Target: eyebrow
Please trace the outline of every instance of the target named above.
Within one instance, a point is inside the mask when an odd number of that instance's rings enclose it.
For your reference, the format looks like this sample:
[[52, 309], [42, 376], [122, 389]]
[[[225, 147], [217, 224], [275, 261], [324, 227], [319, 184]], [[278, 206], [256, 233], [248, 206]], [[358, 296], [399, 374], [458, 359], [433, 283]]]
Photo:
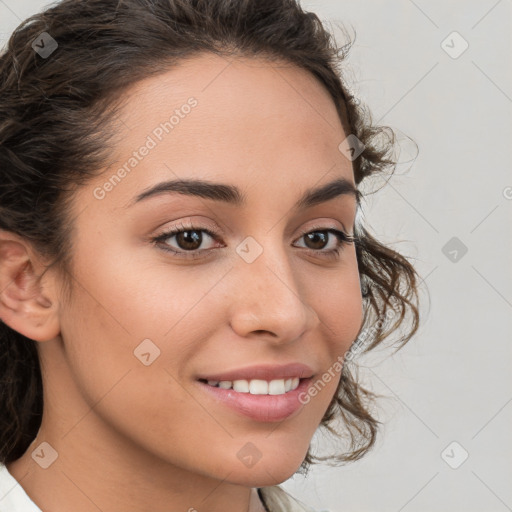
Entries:
[[[154, 197], [169, 193], [177, 193], [185, 195], [199, 197], [222, 202], [240, 207], [246, 204], [245, 196], [237, 186], [196, 179], [185, 179], [183, 180], [172, 180], [159, 183], [147, 189], [136, 196], [128, 206], [128, 207], [152, 197]], [[348, 180], [344, 178], [337, 178], [337, 179], [319, 187], [306, 190], [299, 200], [294, 205], [294, 209], [305, 209], [322, 203], [341, 196], [353, 196], [359, 203], [360, 195], [360, 191]]]

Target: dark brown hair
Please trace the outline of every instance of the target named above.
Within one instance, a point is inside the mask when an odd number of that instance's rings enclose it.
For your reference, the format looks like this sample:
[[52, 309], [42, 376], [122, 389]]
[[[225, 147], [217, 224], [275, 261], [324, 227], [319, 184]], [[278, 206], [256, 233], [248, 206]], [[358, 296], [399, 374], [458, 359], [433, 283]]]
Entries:
[[[11, 36], [0, 58], [0, 228], [23, 236], [44, 257], [61, 272], [71, 291], [70, 271], [73, 254], [73, 222], [71, 206], [74, 192], [109, 163], [109, 148], [115, 147], [114, 117], [124, 90], [140, 80], [163, 72], [182, 60], [208, 51], [223, 56], [259, 57], [295, 65], [312, 73], [331, 94], [346, 133], [356, 136], [365, 149], [352, 161], [356, 185], [394, 169], [395, 132], [388, 127], [374, 126], [368, 108], [350, 95], [341, 68], [353, 43], [343, 29], [347, 42], [339, 47], [315, 13], [305, 12], [295, 0], [64, 0], [25, 20]], [[365, 226], [356, 224], [356, 251], [363, 291], [364, 319], [356, 345], [357, 350], [369, 351], [407, 323], [397, 346], [407, 342], [419, 328], [417, 273], [406, 258], [376, 240]], [[0, 322], [0, 462], [6, 464], [22, 456], [38, 432], [43, 409], [42, 381], [36, 343]], [[333, 458], [340, 462], [358, 459], [373, 446], [379, 422], [367, 410], [375, 395], [358, 384], [354, 359], [348, 358], [343, 366], [339, 387], [320, 425], [347, 440], [347, 448]], [[51, 55], [44, 57], [31, 46], [46, 31], [59, 45]], [[324, 459], [313, 456], [310, 448], [301, 469], [306, 471], [311, 462]], [[344, 433], [336, 432], [332, 423], [342, 418]]]

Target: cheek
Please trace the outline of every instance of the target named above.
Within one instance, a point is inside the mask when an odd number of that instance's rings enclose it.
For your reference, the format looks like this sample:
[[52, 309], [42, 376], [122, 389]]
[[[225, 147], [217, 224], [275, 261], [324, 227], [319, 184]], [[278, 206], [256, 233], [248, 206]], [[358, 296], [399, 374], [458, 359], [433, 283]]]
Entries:
[[363, 302], [360, 287], [359, 273], [356, 265], [324, 278], [324, 285], [320, 288], [316, 285], [310, 295], [310, 304], [315, 310], [321, 322], [321, 327], [329, 344], [332, 360], [336, 359], [338, 355], [343, 354], [350, 346], [356, 338], [360, 330], [363, 319]]
[[95, 261], [82, 249], [82, 258], [77, 264], [77, 276], [76, 303], [65, 314], [70, 323], [70, 329], [73, 335], [87, 333], [87, 345], [97, 344], [100, 352], [109, 353], [127, 361], [135, 348], [145, 339], [150, 339], [159, 347], [165, 346], [169, 340], [175, 338], [174, 333], [185, 328], [194, 330], [197, 324], [191, 322], [198, 309], [206, 313], [201, 303], [219, 279], [219, 272], [200, 273], [196, 268], [170, 265], [150, 258], [145, 251], [139, 251], [141, 255], [133, 255], [131, 251], [122, 251], [114, 246], [97, 244], [93, 251]]
[[301, 398], [308, 404], [304, 408], [309, 410], [308, 415], [320, 421], [328, 407], [337, 389], [341, 376], [345, 354], [356, 338], [361, 328], [364, 313], [360, 285], [360, 278], [357, 265], [357, 261], [354, 252], [353, 257], [345, 260], [346, 264], [333, 271], [331, 275], [322, 274], [321, 279], [312, 279], [307, 281], [308, 287], [308, 303], [316, 312], [319, 318], [320, 338], [324, 340], [325, 351], [322, 352], [323, 357], [321, 366], [322, 370], [312, 383], [308, 393]]
[[[185, 390], [189, 361], [197, 354], [200, 344], [209, 338], [212, 318], [218, 318], [219, 303], [208, 293], [219, 279], [219, 271], [195, 276], [184, 267], [171, 272], [169, 266], [151, 265], [131, 259], [129, 265], [120, 258], [116, 260], [96, 258], [95, 273], [76, 273], [77, 284], [72, 303], [62, 308], [61, 333], [64, 340], [69, 368], [77, 392], [101, 420], [148, 450], [166, 457], [191, 458], [191, 450], [183, 443], [176, 445], [176, 440], [190, 439], [201, 448], [200, 453], [207, 453], [215, 439], [224, 439], [226, 433]], [[141, 350], [137, 349], [145, 339], [152, 340]], [[79, 268], [90, 268], [83, 259]], [[211, 436], [205, 439], [205, 423]], [[93, 415], [88, 415], [88, 421], [93, 421]]]
[[[127, 313], [119, 304], [108, 311], [87, 294], [79, 294], [72, 309], [66, 312], [65, 320], [62, 325], [62, 335], [65, 340], [69, 373], [72, 377], [76, 393], [85, 403], [74, 409], [77, 419], [84, 418], [79, 424], [84, 431], [99, 425], [105, 442], [110, 445], [119, 443], [118, 433], [149, 452], [193, 470], [195, 453], [207, 453], [217, 438], [224, 441], [225, 433], [184, 389], [187, 384], [180, 373], [192, 356], [193, 339], [198, 337], [190, 333], [186, 323], [179, 322], [165, 340], [158, 332], [169, 330], [175, 322], [167, 315], [168, 322], [155, 323], [139, 309]], [[124, 313], [129, 321], [135, 324], [139, 321], [138, 336], [124, 329], [121, 323]], [[153, 339], [155, 343], [154, 348], [150, 343], [136, 358], [134, 351], [144, 338]], [[111, 299], [118, 296], [122, 300], [126, 279], [117, 282], [123, 289], [109, 288]], [[150, 364], [145, 366], [143, 353], [149, 353]], [[210, 436], [205, 439], [205, 424]], [[145, 303], [149, 311], [154, 305]], [[158, 350], [158, 356], [154, 359], [154, 350]], [[218, 460], [226, 460], [219, 453]]]

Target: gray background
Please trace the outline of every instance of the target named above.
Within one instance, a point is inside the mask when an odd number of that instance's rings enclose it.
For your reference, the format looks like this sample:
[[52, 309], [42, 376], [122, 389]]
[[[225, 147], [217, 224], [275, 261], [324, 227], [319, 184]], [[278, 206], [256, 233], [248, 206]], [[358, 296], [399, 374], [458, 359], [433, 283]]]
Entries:
[[[314, 466], [307, 478], [297, 475], [282, 485], [293, 494], [316, 508], [336, 512], [347, 511], [412, 512], [417, 511], [484, 512], [512, 510], [512, 442], [511, 438], [512, 404], [510, 331], [512, 324], [512, 248], [510, 223], [512, 206], [511, 142], [512, 138], [512, 70], [511, 1], [379, 0], [302, 1], [303, 8], [316, 12], [322, 20], [352, 24], [358, 34], [347, 65], [347, 79], [351, 80], [353, 93], [369, 106], [377, 123], [392, 126], [401, 137], [402, 152], [396, 173], [382, 190], [365, 201], [364, 214], [375, 236], [410, 258], [423, 278], [431, 299], [423, 292], [423, 322], [419, 334], [403, 349], [392, 357], [390, 351], [381, 351], [364, 359], [361, 372], [365, 385], [387, 397], [380, 401], [376, 415], [384, 422], [375, 449], [362, 460], [340, 468]], [[0, 0], [0, 37], [5, 40], [20, 21], [49, 3], [38, 0]], [[327, 439], [318, 434], [313, 443], [321, 450], [328, 449]], [[419, 154], [414, 161], [415, 149], [408, 136], [419, 145]], [[466, 40], [469, 47], [459, 56]], [[330, 28], [342, 39], [334, 24]]]

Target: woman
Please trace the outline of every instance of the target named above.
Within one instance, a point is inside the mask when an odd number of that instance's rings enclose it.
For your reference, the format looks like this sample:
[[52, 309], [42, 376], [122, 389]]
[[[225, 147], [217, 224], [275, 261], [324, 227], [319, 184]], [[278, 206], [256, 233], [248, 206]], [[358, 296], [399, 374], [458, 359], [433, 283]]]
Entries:
[[[13, 34], [0, 61], [0, 379], [0, 460], [2, 464], [0, 510], [105, 511], [258, 511], [309, 510], [277, 485], [317, 460], [308, 445], [319, 426], [347, 439], [346, 452], [333, 455], [340, 463], [358, 459], [373, 446], [378, 423], [366, 409], [371, 394], [358, 384], [352, 367], [356, 354], [380, 344], [408, 318], [412, 323], [400, 341], [407, 342], [418, 328], [416, 271], [404, 257], [376, 241], [357, 216], [362, 200], [361, 184], [394, 164], [389, 154], [394, 142], [392, 131], [374, 126], [365, 110], [347, 92], [339, 67], [350, 45], [338, 48], [317, 17], [291, 0], [66, 0], [24, 22]], [[333, 428], [342, 419], [343, 432]], [[385, 146], [380, 136], [391, 134]]]

